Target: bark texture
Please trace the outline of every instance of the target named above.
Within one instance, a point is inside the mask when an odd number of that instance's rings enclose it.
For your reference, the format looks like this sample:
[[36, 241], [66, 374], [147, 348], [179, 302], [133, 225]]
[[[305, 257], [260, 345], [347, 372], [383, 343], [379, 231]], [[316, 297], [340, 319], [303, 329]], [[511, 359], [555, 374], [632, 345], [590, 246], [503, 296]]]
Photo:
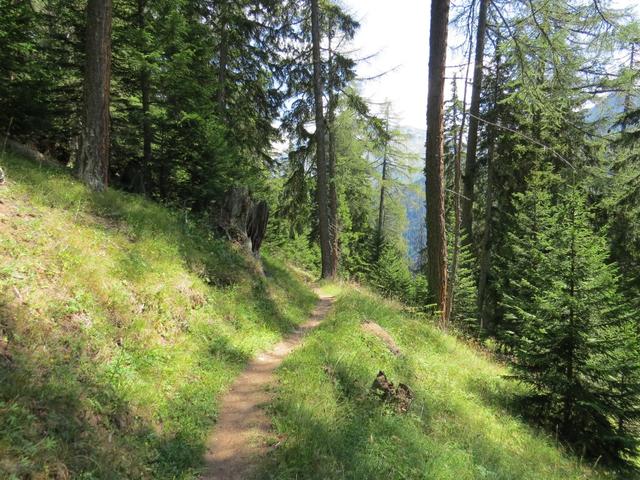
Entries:
[[385, 113], [385, 134], [386, 136], [383, 150], [382, 169], [382, 173], [380, 185], [380, 196], [378, 214], [376, 246], [376, 255], [378, 259], [380, 258], [384, 241], [384, 225], [385, 209], [386, 187], [386, 183], [388, 175], [388, 153], [389, 131], [389, 112], [388, 109]]
[[426, 180], [427, 264], [427, 274], [429, 286], [442, 316], [442, 322], [446, 324], [447, 288], [447, 254], [445, 220], [443, 129], [443, 109], [446, 53], [447, 43], [449, 8], [449, 0], [432, 0], [431, 9], [429, 76], [427, 111], [427, 129], [425, 174]]
[[268, 205], [265, 201], [255, 202], [250, 196], [247, 188], [240, 187], [232, 189], [228, 192], [220, 210], [214, 214], [217, 225], [227, 236], [231, 240], [243, 245], [246, 251], [258, 256], [266, 232], [269, 215]]
[[469, 128], [467, 142], [467, 152], [463, 182], [463, 192], [461, 218], [462, 228], [465, 234], [463, 241], [467, 244], [473, 244], [473, 208], [475, 192], [475, 182], [477, 166], [477, 152], [481, 89], [482, 89], [484, 49], [486, 33], [487, 15], [490, 0], [480, 0], [478, 23], [474, 64], [474, 71], [470, 109]]
[[[489, 141], [489, 145], [487, 155], [487, 182], [485, 196], [484, 229], [480, 246], [479, 257], [480, 262], [478, 284], [478, 311], [481, 321], [481, 329], [486, 333], [492, 333], [494, 329], [493, 321], [487, 304], [488, 296], [490, 274], [492, 258], [491, 253], [493, 205], [495, 176], [495, 160], [496, 132], [494, 128], [490, 126], [488, 131]], [[492, 109], [495, 110], [499, 99], [500, 69], [500, 57], [497, 53], [495, 58], [496, 72], [496, 77], [493, 89]], [[496, 52], [499, 51], [499, 43], [496, 47]]]
[[325, 128], [323, 100], [322, 67], [320, 49], [320, 32], [318, 0], [311, 0], [312, 38], [313, 78], [316, 129], [315, 134], [316, 142], [317, 196], [322, 264], [322, 278], [333, 278], [336, 274], [336, 264], [333, 257], [329, 219], [329, 205], [328, 174], [325, 139]]
[[486, 189], [484, 228], [482, 239], [480, 246], [480, 262], [478, 286], [478, 310], [481, 320], [481, 329], [488, 333], [494, 329], [486, 307], [488, 279], [491, 266], [491, 260], [490, 243], [492, 234], [491, 229], [491, 221], [493, 213], [493, 195], [494, 173], [494, 163], [493, 159], [494, 149], [493, 141], [489, 148], [489, 152], [487, 161], [488, 167], [488, 175]]
[[[468, 77], [468, 70], [464, 80], [465, 82], [463, 97], [462, 119], [455, 145], [454, 166], [454, 192], [453, 196], [454, 210], [454, 235], [453, 252], [449, 278], [448, 279], [446, 318], [450, 319], [453, 311], [455, 296], [455, 288], [457, 281], [457, 275], [460, 251], [461, 223], [461, 204], [460, 200], [461, 180], [462, 173], [461, 168], [462, 144], [462, 138], [465, 126], [466, 110], [466, 89]], [[454, 128], [457, 116], [457, 108], [454, 102], [453, 108]], [[454, 86], [456, 78], [454, 74]]]
[[81, 154], [79, 160], [79, 177], [92, 189], [98, 191], [104, 190], [108, 184], [108, 174], [110, 150], [110, 127], [109, 116], [111, 61], [111, 44], [112, 4], [111, 0], [89, 0], [87, 8], [86, 52], [85, 81], [84, 87], [85, 115], [83, 130]]
[[338, 200], [336, 184], [337, 172], [337, 167], [335, 131], [335, 111], [337, 107], [337, 99], [335, 93], [335, 88], [332, 83], [335, 76], [331, 38], [329, 38], [328, 44], [329, 88], [327, 133], [328, 143], [328, 152], [327, 159], [328, 167], [329, 221], [329, 227], [331, 250], [332, 271], [336, 274], [338, 267], [340, 252], [340, 247], [339, 238], [340, 232], [338, 216]]

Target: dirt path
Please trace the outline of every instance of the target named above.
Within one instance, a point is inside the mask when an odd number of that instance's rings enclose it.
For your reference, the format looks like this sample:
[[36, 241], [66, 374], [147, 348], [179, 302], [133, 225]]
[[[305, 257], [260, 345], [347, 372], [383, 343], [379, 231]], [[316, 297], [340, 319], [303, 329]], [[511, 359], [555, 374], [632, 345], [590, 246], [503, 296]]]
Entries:
[[259, 355], [249, 363], [248, 367], [238, 378], [228, 393], [223, 397], [218, 421], [208, 443], [205, 459], [206, 465], [201, 480], [246, 480], [259, 460], [268, 450], [263, 438], [270, 432], [271, 424], [262, 407], [273, 398], [267, 388], [275, 382], [274, 371], [282, 362], [302, 341], [305, 334], [319, 325], [332, 305], [333, 297], [320, 295], [320, 300], [308, 320], [270, 350]]

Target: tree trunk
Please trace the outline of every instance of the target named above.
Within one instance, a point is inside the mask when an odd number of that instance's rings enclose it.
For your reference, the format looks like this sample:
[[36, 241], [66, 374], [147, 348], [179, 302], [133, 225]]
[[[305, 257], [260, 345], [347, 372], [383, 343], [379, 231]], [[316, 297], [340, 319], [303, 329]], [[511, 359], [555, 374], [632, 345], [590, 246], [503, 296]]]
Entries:
[[441, 313], [443, 327], [447, 322], [446, 312], [447, 300], [447, 250], [445, 220], [444, 177], [443, 114], [444, 88], [449, 9], [449, 0], [432, 0], [431, 9], [430, 42], [429, 77], [427, 111], [427, 129], [425, 174], [426, 178], [426, 213], [427, 235], [427, 276], [430, 289], [435, 298], [438, 308]]
[[480, 246], [480, 261], [478, 285], [478, 311], [481, 321], [480, 329], [487, 333], [491, 333], [493, 329], [493, 324], [486, 309], [487, 286], [489, 273], [491, 265], [491, 253], [490, 249], [493, 207], [494, 160], [493, 160], [495, 144], [492, 139], [489, 148], [487, 163], [488, 172], [485, 199], [485, 208], [484, 229], [482, 239]]
[[331, 276], [333, 276], [337, 273], [338, 267], [340, 249], [339, 248], [339, 239], [338, 206], [336, 182], [336, 165], [335, 136], [332, 125], [330, 132], [329, 139], [330, 152], [329, 156], [328, 169], [329, 197], [329, 226], [331, 249], [331, 258], [332, 264], [331, 269], [333, 273]]
[[[217, 96], [218, 110], [221, 120], [225, 118], [226, 114], [227, 91], [226, 86], [228, 62], [228, 44], [227, 21], [226, 16], [224, 13], [220, 19], [221, 28], [219, 33], [220, 37], [219, 52], [218, 87], [219, 88]], [[226, 12], [224, 4], [221, 8]]]
[[[493, 333], [494, 327], [492, 318], [487, 309], [487, 289], [490, 269], [491, 267], [491, 249], [492, 227], [493, 204], [495, 175], [494, 156], [495, 152], [496, 133], [494, 128], [490, 126], [488, 130], [489, 142], [487, 161], [487, 181], [485, 197], [485, 209], [484, 228], [482, 240], [480, 245], [479, 258], [480, 259], [478, 285], [478, 312], [481, 320], [480, 329], [489, 334]], [[500, 65], [499, 42], [496, 46], [495, 62], [496, 68], [496, 75], [495, 82], [493, 86], [493, 110], [497, 108], [499, 97], [500, 73]]]
[[[454, 167], [454, 191], [453, 195], [454, 209], [454, 234], [453, 253], [448, 286], [446, 314], [447, 319], [450, 319], [453, 309], [455, 297], [455, 288], [457, 281], [457, 275], [461, 244], [461, 203], [460, 199], [461, 191], [461, 170], [462, 140], [465, 127], [466, 113], [466, 103], [469, 68], [467, 68], [464, 81], [461, 124], [455, 144]], [[457, 109], [454, 96], [453, 112], [454, 124], [454, 132], [457, 115]], [[456, 83], [456, 77], [454, 74], [454, 91]]]
[[[626, 115], [629, 113], [632, 107], [632, 96], [630, 92], [627, 92], [624, 99], [623, 108], [623, 114], [624, 114], [622, 123], [621, 127], [623, 132], [627, 129], [628, 120]], [[629, 66], [630, 70], [633, 70], [635, 61], [635, 43], [632, 43], [631, 46], [630, 59]]]
[[313, 79], [316, 129], [315, 134], [316, 142], [317, 198], [319, 221], [321, 255], [322, 259], [322, 278], [333, 278], [336, 273], [333, 258], [330, 234], [329, 217], [327, 167], [325, 140], [325, 127], [323, 107], [323, 93], [321, 65], [319, 11], [318, 0], [311, 0], [312, 40], [313, 72]]
[[86, 51], [85, 83], [84, 88], [85, 114], [81, 154], [79, 161], [79, 176], [92, 190], [101, 191], [107, 187], [110, 149], [110, 128], [109, 115], [111, 60], [111, 41], [112, 7], [111, 0], [88, 0], [87, 11]]
[[[140, 86], [142, 99], [143, 127], [143, 157], [142, 170], [139, 174], [141, 178], [141, 186], [144, 193], [146, 181], [144, 181], [146, 169], [150, 168], [152, 161], [152, 131], [150, 113], [150, 71], [146, 63], [142, 68], [140, 74]], [[144, 34], [145, 24], [145, 14], [146, 0], [138, 0], [139, 27], [142, 34]]]
[[483, 64], [487, 17], [487, 12], [490, 0], [480, 0], [480, 6], [476, 42], [474, 66], [474, 74], [470, 107], [469, 127], [467, 145], [467, 152], [463, 182], [463, 193], [461, 219], [462, 228], [466, 235], [464, 239], [465, 244], [473, 244], [473, 212], [475, 180], [477, 167], [478, 128], [479, 124], [478, 118], [480, 111], [480, 102], [483, 74]]
[[389, 126], [389, 114], [388, 107], [387, 105], [385, 131], [386, 136], [383, 151], [382, 176], [381, 178], [380, 195], [377, 229], [376, 236], [376, 254], [378, 260], [381, 255], [382, 246], [384, 241], [384, 220], [386, 187], [388, 160], [388, 153], [387, 155], [388, 148]]
[[337, 272], [339, 259], [339, 235], [338, 212], [338, 204], [336, 182], [336, 155], [335, 132], [335, 113], [337, 106], [337, 101], [333, 82], [335, 73], [333, 59], [333, 53], [331, 43], [331, 38], [329, 36], [328, 49], [329, 83], [328, 88], [329, 92], [328, 107], [328, 161], [329, 206], [329, 226], [331, 249], [332, 269], [334, 273]]

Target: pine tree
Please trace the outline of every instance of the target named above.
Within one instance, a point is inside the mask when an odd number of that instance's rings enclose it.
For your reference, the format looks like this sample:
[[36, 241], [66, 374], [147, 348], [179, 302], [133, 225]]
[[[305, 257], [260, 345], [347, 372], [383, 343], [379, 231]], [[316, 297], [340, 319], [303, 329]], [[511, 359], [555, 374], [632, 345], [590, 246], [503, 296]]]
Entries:
[[368, 277], [368, 281], [380, 292], [384, 295], [390, 297], [395, 298], [408, 303], [412, 300], [412, 291], [413, 277], [408, 266], [408, 261], [405, 254], [398, 247], [392, 243], [383, 243], [379, 257], [375, 259], [371, 266], [371, 271]]
[[[452, 325], [458, 329], [464, 334], [475, 337], [480, 333], [478, 319], [476, 282], [474, 272], [474, 257], [472, 253], [471, 247], [463, 236], [461, 239], [464, 243], [460, 248], [458, 262], [458, 267], [455, 273], [455, 279], [450, 271], [451, 280], [455, 282], [455, 289], [450, 319]], [[450, 255], [454, 243], [450, 241], [449, 245]]]
[[544, 422], [583, 454], [611, 463], [618, 462], [626, 455], [634, 455], [637, 442], [629, 426], [638, 419], [640, 356], [637, 334], [631, 323], [631, 316], [618, 289], [618, 277], [615, 267], [607, 263], [608, 251], [604, 237], [593, 232], [583, 195], [573, 186], [565, 192], [551, 193], [559, 184], [558, 177], [546, 170], [534, 173], [529, 189], [516, 199], [518, 229], [512, 234], [513, 258], [509, 273], [511, 294], [505, 294], [507, 312], [512, 321], [515, 378], [530, 386], [532, 394], [526, 400]]
[[535, 309], [534, 299], [543, 292], [547, 282], [553, 273], [549, 269], [549, 252], [554, 248], [548, 236], [553, 226], [553, 199], [551, 193], [552, 185], [557, 186], [559, 178], [547, 170], [534, 171], [529, 180], [529, 187], [526, 192], [513, 195], [515, 212], [509, 224], [513, 226], [506, 234], [506, 250], [497, 262], [502, 273], [499, 277], [498, 288], [504, 300], [503, 306], [507, 306], [497, 338], [509, 349], [513, 349], [521, 339], [523, 325], [532, 318], [530, 312]]

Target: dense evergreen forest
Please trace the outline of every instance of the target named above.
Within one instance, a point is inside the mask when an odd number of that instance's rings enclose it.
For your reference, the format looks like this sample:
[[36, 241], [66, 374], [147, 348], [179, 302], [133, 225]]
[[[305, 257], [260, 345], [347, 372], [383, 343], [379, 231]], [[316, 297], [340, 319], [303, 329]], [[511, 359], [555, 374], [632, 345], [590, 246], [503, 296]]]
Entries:
[[[640, 441], [640, 21], [633, 12], [605, 0], [430, 0], [429, 58], [414, 58], [428, 70], [424, 147], [415, 152], [416, 136], [388, 102], [375, 102], [363, 94], [366, 81], [357, 74], [360, 61], [376, 62], [352, 46], [361, 22], [343, 0], [0, 0], [0, 202], [13, 181], [36, 184], [8, 154], [27, 157], [54, 171], [77, 177], [92, 192], [81, 204], [100, 198], [100, 215], [129, 210], [107, 192], [116, 191], [171, 209], [183, 225], [208, 235], [202, 241], [176, 233], [174, 237], [196, 251], [219, 248], [224, 239], [244, 245], [214, 258], [230, 271], [208, 283], [223, 287], [233, 284], [238, 254], [260, 259], [260, 248], [267, 252], [264, 271], [257, 265], [256, 275], [273, 275], [272, 256], [325, 281], [354, 282], [402, 305], [402, 309], [509, 365], [507, 376], [518, 388], [514, 410], [529, 424], [550, 435], [581, 460], [627, 479], [637, 475]], [[9, 300], [0, 300], [0, 372], [9, 336]], [[3, 292], [23, 299], [8, 270], [0, 266]], [[0, 226], [1, 249], [10, 250], [12, 231]], [[68, 478], [61, 474], [23, 475], [17, 470], [9, 478]], [[0, 392], [0, 419], [11, 399]], [[188, 478], [156, 471], [149, 478]], [[306, 316], [307, 300], [294, 311]], [[17, 250], [3, 257], [9, 266]], [[0, 435], [0, 475], [4, 444]], [[413, 473], [398, 478], [423, 478]]]

